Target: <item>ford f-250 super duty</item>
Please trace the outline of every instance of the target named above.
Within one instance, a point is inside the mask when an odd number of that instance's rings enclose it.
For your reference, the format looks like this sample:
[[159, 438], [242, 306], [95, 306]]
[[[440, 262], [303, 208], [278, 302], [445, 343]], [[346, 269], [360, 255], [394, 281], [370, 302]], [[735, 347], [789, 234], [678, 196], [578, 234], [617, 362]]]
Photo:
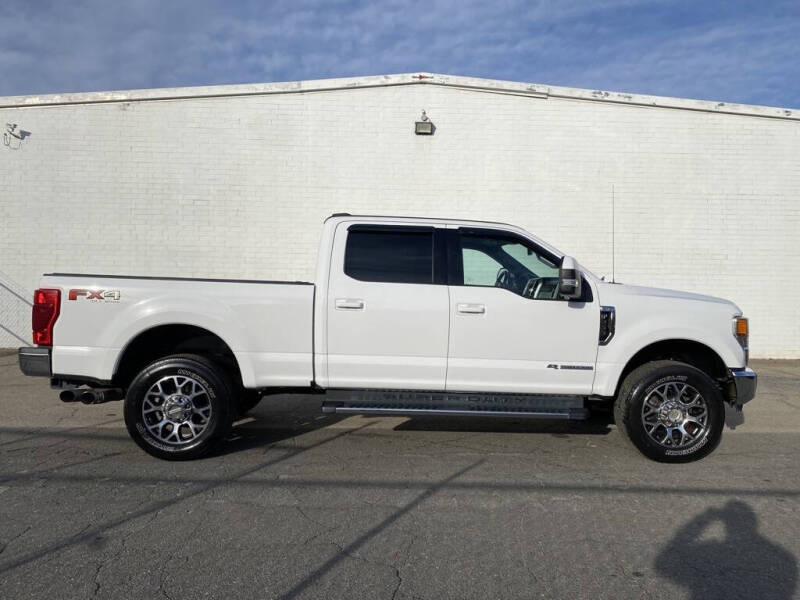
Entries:
[[554, 248], [518, 227], [490, 222], [338, 214], [326, 220], [319, 249], [315, 283], [59, 274], [45, 275], [33, 299], [33, 336], [36, 346], [18, 350], [23, 373], [50, 377], [66, 402], [79, 399], [88, 404], [124, 398], [124, 418], [131, 436], [146, 452], [164, 459], [196, 458], [226, 436], [233, 420], [271, 391], [319, 393], [324, 412], [407, 415], [458, 415], [582, 419], [596, 406], [613, 405], [616, 426], [646, 457], [665, 462], [685, 462], [706, 456], [719, 444], [726, 416], [735, 417], [756, 392], [756, 375], [748, 366], [748, 323], [737, 306], [726, 300], [689, 293], [604, 282]]

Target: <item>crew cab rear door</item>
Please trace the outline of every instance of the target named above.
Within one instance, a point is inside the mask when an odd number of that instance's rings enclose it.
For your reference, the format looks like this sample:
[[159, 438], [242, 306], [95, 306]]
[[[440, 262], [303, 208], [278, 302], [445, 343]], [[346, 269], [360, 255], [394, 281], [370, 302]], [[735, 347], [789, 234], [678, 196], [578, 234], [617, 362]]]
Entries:
[[431, 226], [342, 222], [337, 227], [333, 243], [327, 299], [327, 336], [328, 388], [364, 388], [444, 390], [447, 364], [449, 317], [448, 288], [446, 284], [444, 229]]
[[448, 230], [448, 260], [450, 264], [450, 330], [447, 390], [555, 394], [591, 394], [598, 343], [599, 319], [599, 302], [591, 297], [591, 289], [586, 281], [584, 302], [561, 300], [557, 294], [558, 268], [561, 260], [521, 235], [501, 230], [460, 228]]

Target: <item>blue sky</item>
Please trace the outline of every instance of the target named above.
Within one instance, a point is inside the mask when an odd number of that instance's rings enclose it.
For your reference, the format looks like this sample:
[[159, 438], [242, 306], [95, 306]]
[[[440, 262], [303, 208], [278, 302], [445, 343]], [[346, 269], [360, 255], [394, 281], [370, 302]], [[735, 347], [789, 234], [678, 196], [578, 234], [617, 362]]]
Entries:
[[578, 1], [448, 0], [365, 2], [347, 0], [313, 1], [109, 0], [0, 0], [0, 95], [278, 81], [424, 71], [588, 88], [800, 108], [800, 0], [751, 2], [615, 0]]

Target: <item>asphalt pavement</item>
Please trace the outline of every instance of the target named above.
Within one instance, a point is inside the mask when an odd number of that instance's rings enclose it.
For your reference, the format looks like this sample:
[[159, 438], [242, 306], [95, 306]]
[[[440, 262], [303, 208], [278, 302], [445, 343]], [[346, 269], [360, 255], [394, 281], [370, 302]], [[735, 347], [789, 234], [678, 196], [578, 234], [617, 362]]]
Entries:
[[47, 598], [164, 598], [170, 600], [212, 598], [482, 599], [515, 598], [798, 598], [798, 559], [800, 555], [800, 361], [751, 361], [759, 376], [759, 395], [745, 408], [745, 424], [725, 432], [720, 447], [703, 462], [667, 466], [646, 460], [626, 443], [605, 416], [575, 423], [471, 419], [326, 416], [321, 414], [319, 396], [270, 396], [234, 427], [231, 438], [216, 454], [194, 462], [170, 463], [151, 458], [131, 442], [124, 428], [121, 402], [92, 406], [61, 403], [47, 380], [21, 376], [15, 354], [0, 351], [0, 599]]

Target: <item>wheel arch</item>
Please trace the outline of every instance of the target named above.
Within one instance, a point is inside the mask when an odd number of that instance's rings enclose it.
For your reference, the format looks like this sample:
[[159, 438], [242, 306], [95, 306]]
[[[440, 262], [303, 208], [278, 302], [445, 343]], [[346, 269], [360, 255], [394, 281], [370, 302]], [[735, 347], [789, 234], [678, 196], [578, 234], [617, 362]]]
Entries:
[[617, 381], [614, 396], [616, 397], [625, 378], [636, 368], [646, 363], [661, 360], [673, 360], [683, 362], [693, 366], [704, 372], [710, 377], [720, 383], [728, 377], [728, 370], [724, 361], [716, 351], [704, 343], [689, 339], [674, 338], [656, 341], [644, 346], [632, 355], [623, 368]]
[[169, 323], [156, 325], [141, 331], [131, 338], [118, 355], [112, 377], [114, 385], [125, 389], [141, 369], [155, 360], [174, 354], [196, 354], [218, 363], [228, 374], [236, 385], [242, 387], [242, 374], [238, 360], [228, 344], [219, 335], [204, 327], [183, 323]]

